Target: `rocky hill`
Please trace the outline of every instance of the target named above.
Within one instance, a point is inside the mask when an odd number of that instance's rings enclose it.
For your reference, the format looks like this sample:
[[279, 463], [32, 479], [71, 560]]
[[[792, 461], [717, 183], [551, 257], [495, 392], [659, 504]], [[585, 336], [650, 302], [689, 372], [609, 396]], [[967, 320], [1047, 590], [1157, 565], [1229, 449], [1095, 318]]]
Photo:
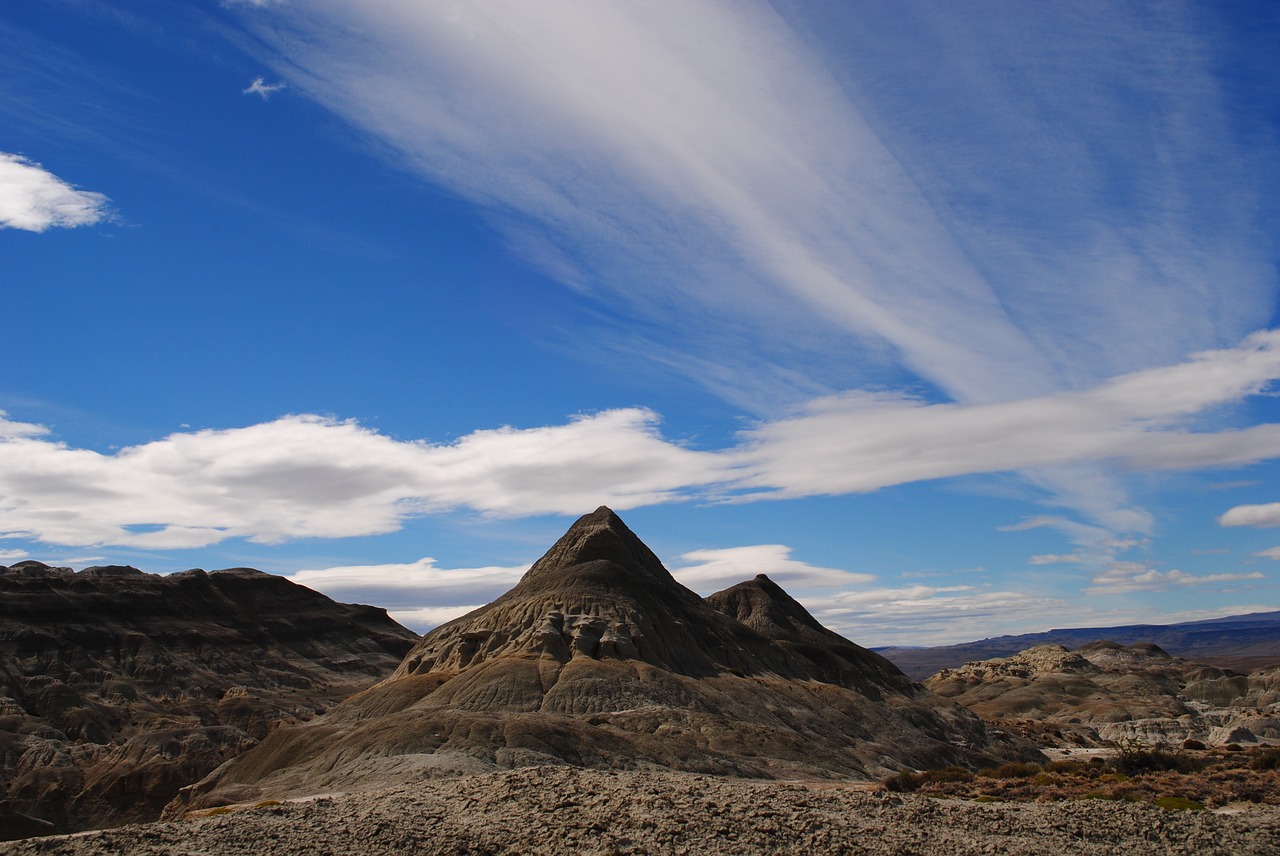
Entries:
[[424, 636], [391, 677], [308, 723], [276, 730], [264, 742], [185, 791], [165, 814], [176, 817], [188, 809], [333, 791], [383, 787], [436, 773], [554, 764], [613, 769], [658, 768], [758, 777], [878, 777], [905, 767], [981, 764], [1039, 755], [1027, 743], [989, 732], [976, 715], [913, 684], [891, 664], [826, 630], [766, 578], [703, 600], [677, 582], [649, 549], [609, 508], [582, 517], [503, 597]]
[[1165, 625], [1127, 625], [1107, 627], [1056, 629], [1038, 633], [1004, 636], [945, 646], [927, 647], [888, 647], [876, 649], [915, 680], [922, 680], [945, 668], [954, 668], [968, 662], [1012, 655], [1037, 645], [1060, 645], [1071, 650], [1098, 640], [1108, 640], [1122, 645], [1153, 644], [1179, 657], [1243, 672], [1280, 664], [1280, 612], [1274, 611]]
[[161, 577], [126, 566], [91, 567], [79, 572], [31, 561], [0, 568], [0, 839], [154, 819], [178, 790], [266, 737], [281, 722], [299, 723], [390, 673], [418, 638], [377, 608], [342, 604], [274, 575], [243, 568], [208, 573], [198, 569]]
[[1280, 668], [1261, 669], [1247, 675], [1178, 658], [1151, 644], [1125, 646], [1101, 640], [1070, 651], [1059, 645], [1040, 645], [1007, 657], [971, 662], [954, 669], [944, 669], [924, 683], [934, 692], [965, 705], [989, 721], [1009, 725], [1021, 721], [1023, 730], [1071, 745], [1087, 746], [1133, 739], [1146, 744], [1177, 745], [1190, 738], [1210, 746], [1280, 740]]

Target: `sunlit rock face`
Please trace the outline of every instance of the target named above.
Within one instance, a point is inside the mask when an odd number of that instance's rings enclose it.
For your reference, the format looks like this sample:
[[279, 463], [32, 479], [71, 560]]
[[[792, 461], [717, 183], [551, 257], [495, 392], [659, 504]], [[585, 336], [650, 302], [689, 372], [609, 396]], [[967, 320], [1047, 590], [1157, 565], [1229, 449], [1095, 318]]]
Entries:
[[[983, 763], [1037, 754], [1025, 743], [991, 736], [977, 717], [913, 684], [885, 660], [823, 628], [780, 588], [764, 580], [705, 601], [676, 581], [647, 546], [607, 507], [579, 519], [512, 589], [490, 604], [434, 630], [420, 640], [391, 677], [304, 726], [278, 730], [261, 745], [182, 794], [170, 812], [222, 803], [388, 784], [437, 772], [544, 764], [570, 764], [601, 768], [659, 767], [745, 776], [877, 777], [904, 767]], [[772, 616], [773, 624], [745, 623], [732, 605], [750, 602], [747, 615]]]
[[1278, 667], [1264, 668], [1248, 675], [1175, 657], [1153, 644], [1120, 645], [1109, 641], [1097, 641], [1070, 651], [1059, 645], [1038, 645], [1011, 656], [967, 663], [957, 668], [943, 669], [924, 683], [936, 693], [964, 704], [989, 721], [1012, 727], [1019, 722], [1059, 743], [1088, 746], [1135, 740], [1151, 745], [1177, 745], [1190, 738], [1212, 746], [1280, 738], [1280, 694], [1277, 690]]
[[29, 560], [0, 570], [0, 837], [8, 838], [153, 820], [180, 789], [257, 743], [280, 723], [299, 723], [391, 673], [418, 638], [377, 608], [341, 604], [283, 578], [249, 569], [155, 575], [127, 566], [99, 566], [76, 572]]

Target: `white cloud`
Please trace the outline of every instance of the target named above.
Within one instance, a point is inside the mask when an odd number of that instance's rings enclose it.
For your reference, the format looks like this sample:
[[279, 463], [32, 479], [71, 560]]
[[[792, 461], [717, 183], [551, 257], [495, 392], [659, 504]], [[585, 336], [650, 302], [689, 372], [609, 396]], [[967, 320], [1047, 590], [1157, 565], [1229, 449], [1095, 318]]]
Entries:
[[903, 587], [838, 592], [801, 600], [822, 624], [863, 645], [903, 645], [907, 646], [940, 645], [988, 637], [993, 626], [999, 625], [1005, 633], [1044, 631], [1043, 616], [1063, 617], [1073, 605], [1063, 600], [1011, 591], [997, 591], [971, 586], [943, 586], [911, 585]]
[[0, 152], [0, 228], [13, 228], [40, 233], [52, 227], [72, 227], [95, 224], [109, 216], [107, 197], [100, 193], [79, 190], [44, 169], [38, 164], [20, 155]]
[[1176, 569], [1165, 572], [1156, 570], [1144, 564], [1135, 562], [1113, 562], [1107, 570], [1093, 578], [1086, 594], [1121, 594], [1144, 591], [1163, 591], [1180, 587], [1209, 585], [1216, 583], [1265, 579], [1264, 575], [1258, 572], [1246, 573], [1224, 573], [1196, 576]]
[[439, 568], [434, 559], [427, 557], [412, 563], [329, 567], [325, 569], [300, 570], [288, 576], [292, 581], [321, 592], [337, 600], [376, 604], [395, 612], [413, 612], [425, 616], [430, 609], [472, 609], [474, 604], [491, 601], [516, 584], [530, 566], [463, 568]]
[[1042, 554], [1029, 557], [1028, 564], [1032, 566], [1071, 563], [1079, 563], [1087, 561], [1086, 557], [1079, 554]]
[[726, 481], [729, 470], [717, 455], [693, 452], [660, 438], [652, 412], [630, 408], [581, 417], [563, 425], [521, 430], [510, 428], [476, 431], [449, 445], [397, 441], [351, 422], [302, 415], [237, 429], [184, 432], [107, 455], [21, 434], [0, 439], [0, 537], [31, 537], [55, 544], [115, 544], [154, 549], [197, 547], [237, 536], [269, 543], [305, 537], [346, 537], [396, 531], [406, 517], [464, 506], [481, 512], [505, 515], [552, 513], [575, 514], [603, 503], [621, 509], [676, 500], [693, 490]]
[[[1242, 431], [1192, 432], [1182, 426], [1207, 409], [1260, 392], [1280, 374], [1280, 331], [1263, 331], [1247, 337], [1238, 347], [1202, 353], [1180, 364], [1121, 376], [1086, 390], [981, 405], [929, 404], [899, 395], [854, 393], [814, 401], [796, 417], [764, 423], [746, 434], [739, 455], [745, 470], [739, 484], [783, 496], [855, 492], [928, 478], [1013, 470], [1032, 472], [1067, 466], [1104, 464], [1137, 470], [1194, 469], [1242, 464], [1280, 456], [1280, 425], [1259, 425]], [[1097, 538], [1113, 537], [1115, 531], [1147, 531], [1151, 516], [1125, 505], [1123, 494], [1109, 494], [1108, 483], [1081, 488], [1072, 498], [1059, 500], [1095, 518], [1103, 527], [1092, 531]], [[1074, 470], [1067, 479], [1058, 468], [1057, 487], [1090, 480], [1087, 471]], [[1042, 518], [1064, 527], [1083, 527], [1060, 518]]]
[[683, 584], [705, 596], [711, 593], [750, 579], [759, 574], [765, 574], [793, 595], [799, 590], [819, 588], [827, 589], [870, 583], [876, 579], [873, 575], [811, 565], [791, 558], [791, 548], [783, 545], [772, 544], [716, 549], [706, 549], [689, 552], [678, 557], [683, 564], [672, 569], [672, 574]]
[[[798, 416], [754, 426], [731, 449], [698, 450], [661, 436], [656, 413], [638, 408], [605, 411], [548, 427], [481, 429], [448, 444], [396, 440], [351, 422], [300, 414], [242, 428], [175, 433], [163, 439], [105, 454], [50, 440], [44, 427], [0, 418], [0, 537], [26, 537], [64, 545], [122, 545], [158, 549], [202, 546], [238, 536], [268, 543], [306, 537], [346, 537], [396, 531], [408, 517], [464, 507], [492, 515], [577, 514], [603, 504], [623, 509], [694, 499], [742, 501], [863, 492], [908, 482], [1102, 460], [1141, 471], [1227, 466], [1280, 456], [1280, 425], [1262, 425], [1246, 431], [1195, 434], [1178, 426], [1200, 408], [1255, 392], [1268, 377], [1280, 374], [1279, 332], [1247, 339], [1241, 347], [1198, 356], [1187, 365], [1122, 377], [1091, 390], [985, 405], [927, 404], [897, 396], [851, 395], [817, 401]], [[1058, 527], [1091, 552], [1124, 549], [1115, 530], [1144, 528], [1146, 516], [1121, 509], [1109, 514], [1081, 502], [1101, 523], [1089, 525], [1058, 516], [1035, 517], [1007, 529]], [[1212, 373], [1214, 390], [1192, 397], [1177, 388], [1212, 366], [1231, 368]], [[1226, 526], [1241, 513], [1235, 509], [1223, 516]], [[1137, 387], [1146, 392], [1130, 397], [1120, 393]]]
[[1261, 528], [1280, 526], [1280, 503], [1268, 503], [1266, 504], [1240, 505], [1230, 509], [1219, 517], [1218, 521], [1221, 526], [1228, 527], [1245, 526]]
[[1269, 559], [1280, 560], [1280, 547], [1274, 547], [1251, 554], [1256, 557]]
[[8, 414], [4, 411], [0, 411], [0, 441], [24, 437], [42, 436], [50, 433], [46, 427], [31, 423], [16, 422], [8, 419]]
[[264, 101], [268, 100], [271, 95], [286, 88], [286, 84], [279, 82], [271, 84], [266, 84], [263, 77], [257, 77], [251, 82], [249, 86], [241, 91], [245, 94], [258, 94]]
[[0, 549], [0, 562], [15, 561], [27, 558], [30, 554], [26, 551], [21, 549]]
[[404, 626], [421, 634], [428, 632], [438, 626], [478, 608], [484, 604], [438, 607], [424, 607], [412, 609], [389, 610], [390, 617]]

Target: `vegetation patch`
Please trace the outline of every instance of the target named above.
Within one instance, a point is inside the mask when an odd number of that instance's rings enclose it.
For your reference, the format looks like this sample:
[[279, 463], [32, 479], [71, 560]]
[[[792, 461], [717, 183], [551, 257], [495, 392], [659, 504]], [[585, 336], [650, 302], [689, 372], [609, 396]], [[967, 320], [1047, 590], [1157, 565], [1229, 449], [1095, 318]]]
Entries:
[[1155, 804], [1162, 809], [1174, 811], [1180, 811], [1193, 810], [1202, 811], [1207, 808], [1200, 802], [1182, 797], [1168, 796], [1156, 798]]
[[1213, 808], [1233, 803], [1280, 805], [1280, 747], [1259, 747], [1237, 751], [1225, 748], [1198, 751], [1191, 757], [1186, 750], [1128, 744], [1111, 759], [1067, 760], [1043, 764], [1011, 763], [973, 773], [958, 766], [929, 771], [904, 771], [881, 782], [885, 790], [917, 793], [933, 797], [955, 797], [973, 800], [1040, 801], [1080, 799], [1148, 802], [1171, 810]]

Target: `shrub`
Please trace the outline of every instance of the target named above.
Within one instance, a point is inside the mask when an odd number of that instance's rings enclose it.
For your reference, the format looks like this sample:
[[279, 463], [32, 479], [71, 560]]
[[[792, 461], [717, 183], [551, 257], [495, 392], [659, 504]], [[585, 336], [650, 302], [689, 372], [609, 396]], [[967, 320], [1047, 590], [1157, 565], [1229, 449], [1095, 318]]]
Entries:
[[956, 765], [951, 765], [941, 770], [926, 771], [921, 776], [923, 782], [934, 783], [960, 782], [961, 783], [970, 782], [974, 779], [974, 775], [969, 769]]
[[1250, 761], [1250, 767], [1255, 770], [1260, 771], [1266, 771], [1280, 769], [1280, 749], [1270, 748], [1257, 753]]
[[901, 793], [919, 790], [923, 777], [908, 770], [903, 770], [898, 773], [883, 780], [882, 784], [888, 791]]
[[1236, 753], [1244, 751], [1242, 747], [1237, 743], [1229, 743], [1223, 748], [1228, 752]]
[[1182, 773], [1196, 772], [1204, 768], [1206, 762], [1186, 755], [1180, 751], [1174, 752], [1163, 746], [1148, 747], [1135, 739], [1121, 741], [1117, 746], [1119, 754], [1114, 760], [1113, 765], [1118, 772], [1131, 776], [1160, 771], [1174, 771]]
[[1185, 750], [1198, 751], [1206, 750], [1206, 745], [1200, 740], [1192, 738], [1188, 738], [1181, 743], [1181, 748]]
[[1137, 801], [1137, 797], [1131, 793], [1114, 791], [1112, 792], [1095, 792], [1085, 793], [1080, 799], [1093, 800], [1131, 802]]
[[979, 775], [985, 778], [999, 779], [1024, 778], [1032, 776], [1040, 772], [1040, 768], [1037, 764], [1025, 762], [1009, 762], [995, 768], [989, 768], [979, 771]]
[[1203, 804], [1191, 799], [1180, 797], [1165, 796], [1159, 798], [1154, 802], [1157, 806], [1163, 809], [1173, 811], [1184, 811], [1189, 810], [1202, 811], [1206, 808]]

